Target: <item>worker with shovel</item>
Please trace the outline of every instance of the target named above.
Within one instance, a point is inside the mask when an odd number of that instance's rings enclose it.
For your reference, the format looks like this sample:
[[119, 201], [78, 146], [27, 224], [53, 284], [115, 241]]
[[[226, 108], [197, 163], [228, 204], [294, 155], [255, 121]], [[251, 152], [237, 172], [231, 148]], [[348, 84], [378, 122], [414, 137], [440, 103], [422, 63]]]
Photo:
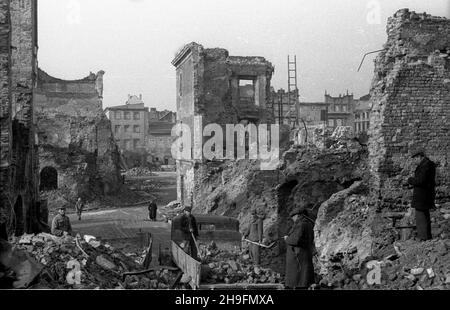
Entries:
[[195, 217], [191, 213], [193, 207], [187, 206], [184, 209], [184, 213], [181, 219], [180, 228], [183, 234], [183, 240], [184, 248], [185, 252], [195, 259], [198, 260], [197, 240], [199, 235], [196, 221]]
[[263, 223], [262, 214], [258, 216], [258, 212], [255, 208], [252, 212], [252, 220], [249, 228], [244, 235], [245, 240], [249, 240], [249, 248], [250, 256], [252, 260], [254, 265], [260, 265], [260, 244], [262, 244], [263, 236]]

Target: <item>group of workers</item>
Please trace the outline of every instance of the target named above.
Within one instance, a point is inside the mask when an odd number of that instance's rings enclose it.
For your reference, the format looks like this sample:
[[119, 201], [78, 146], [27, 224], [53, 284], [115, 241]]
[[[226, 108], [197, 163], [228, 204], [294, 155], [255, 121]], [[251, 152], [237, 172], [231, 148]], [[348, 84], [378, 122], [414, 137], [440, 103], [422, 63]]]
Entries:
[[[305, 207], [296, 207], [290, 212], [289, 217], [293, 223], [286, 236], [283, 237], [286, 244], [286, 264], [285, 287], [289, 289], [306, 289], [315, 283], [315, 278], [313, 260], [316, 251], [314, 243], [314, 221], [310, 213], [311, 205]], [[417, 239], [423, 241], [432, 239], [431, 228], [430, 210], [435, 208], [435, 184], [436, 167], [435, 163], [429, 159], [423, 149], [416, 149], [411, 155], [416, 168], [413, 176], [407, 179], [408, 185], [413, 187], [413, 192], [411, 208], [415, 209]], [[244, 235], [245, 240], [249, 241], [249, 252], [254, 264], [259, 266], [260, 262], [259, 251], [263, 241], [263, 214], [258, 214], [257, 210], [252, 210], [252, 220], [247, 231]]]
[[[293, 223], [289, 231], [283, 238], [286, 245], [286, 264], [285, 287], [292, 289], [305, 289], [315, 283], [314, 274], [313, 257], [315, 253], [314, 238], [314, 221], [310, 213], [311, 207], [296, 207], [290, 212], [289, 217]], [[413, 187], [413, 195], [411, 207], [415, 209], [417, 236], [420, 240], [432, 239], [431, 230], [430, 209], [434, 209], [435, 191], [435, 181], [436, 165], [428, 158], [423, 149], [413, 153], [412, 158], [416, 161], [417, 165], [414, 175], [407, 180], [408, 184]], [[248, 229], [244, 234], [244, 240], [248, 241], [250, 257], [255, 265], [260, 265], [260, 249], [263, 245], [263, 225], [264, 213], [255, 209], [252, 213], [252, 219]], [[183, 235], [183, 241], [180, 245], [193, 258], [198, 259], [197, 239], [199, 235], [196, 220], [192, 213], [191, 206], [186, 206], [183, 210], [180, 221], [180, 229]], [[70, 219], [65, 215], [66, 207], [61, 207], [52, 222], [51, 230], [54, 235], [59, 236], [72, 235], [72, 230]], [[148, 207], [150, 221], [156, 221], [157, 207], [156, 201], [152, 200]], [[75, 207], [78, 218], [80, 221], [84, 205], [80, 197], [76, 203]]]

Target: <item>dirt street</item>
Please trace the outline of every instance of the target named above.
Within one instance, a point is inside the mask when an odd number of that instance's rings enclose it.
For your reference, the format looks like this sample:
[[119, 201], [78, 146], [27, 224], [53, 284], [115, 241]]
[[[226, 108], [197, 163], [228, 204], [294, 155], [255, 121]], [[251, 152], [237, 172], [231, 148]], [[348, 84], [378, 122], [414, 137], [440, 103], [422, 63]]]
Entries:
[[158, 211], [157, 222], [148, 221], [148, 212], [147, 205], [114, 209], [108, 209], [88, 211], [83, 212], [81, 221], [79, 221], [76, 215], [72, 213], [68, 215], [71, 221], [74, 232], [83, 235], [92, 235], [106, 241], [118, 249], [126, 251], [124, 252], [143, 249], [144, 243], [144, 236], [147, 232], [152, 234], [153, 238], [153, 262], [157, 263], [158, 256], [160, 245], [162, 250], [170, 246], [170, 225], [164, 222], [159, 210], [169, 202], [176, 199], [176, 181], [174, 172], [155, 172], [154, 175], [143, 177], [133, 177], [161, 184], [155, 190], [154, 194], [157, 196]]

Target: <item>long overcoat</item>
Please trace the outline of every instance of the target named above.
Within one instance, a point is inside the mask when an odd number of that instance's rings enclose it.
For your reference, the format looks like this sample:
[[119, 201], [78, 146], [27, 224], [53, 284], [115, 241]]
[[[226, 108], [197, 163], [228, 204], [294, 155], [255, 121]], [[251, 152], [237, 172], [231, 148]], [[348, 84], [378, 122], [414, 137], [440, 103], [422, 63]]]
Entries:
[[301, 216], [294, 224], [291, 229], [286, 240], [287, 247], [286, 258], [286, 265], [285, 286], [291, 288], [307, 288], [314, 283], [313, 251], [314, 243], [314, 238], [313, 223], [306, 216]]

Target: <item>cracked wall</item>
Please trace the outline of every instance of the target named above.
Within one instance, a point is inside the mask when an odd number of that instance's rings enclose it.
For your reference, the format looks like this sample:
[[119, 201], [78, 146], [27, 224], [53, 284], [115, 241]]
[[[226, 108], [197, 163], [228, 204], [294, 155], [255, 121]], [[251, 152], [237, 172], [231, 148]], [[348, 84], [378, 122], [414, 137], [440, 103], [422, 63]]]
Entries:
[[0, 2], [0, 29], [1, 43], [0, 47], [1, 93], [1, 164], [0, 168], [1, 184], [0, 222], [2, 235], [15, 233], [19, 235], [25, 232], [29, 233], [40, 231], [46, 227], [39, 220], [39, 207], [40, 203], [37, 188], [38, 181], [37, 176], [38, 171], [37, 150], [33, 120], [33, 104], [32, 97], [34, 89], [36, 75], [37, 39], [37, 3], [33, 0], [11, 0]]
[[[197, 43], [193, 42], [184, 46], [176, 55], [172, 63], [176, 67], [177, 111], [177, 121], [189, 126], [194, 133], [194, 116], [203, 116], [202, 130], [207, 124], [215, 123], [222, 126], [225, 134], [225, 124], [238, 124], [244, 122], [250, 122], [255, 124], [264, 123], [270, 124], [274, 122], [272, 111], [267, 107], [270, 96], [270, 81], [274, 69], [271, 63], [262, 57], [252, 57], [230, 56], [227, 50], [220, 48], [205, 48]], [[195, 206], [196, 198], [193, 191], [196, 183], [202, 179], [202, 172], [195, 165], [194, 161], [184, 160], [177, 162], [177, 186], [178, 200], [189, 204], [193, 201]], [[203, 137], [203, 143], [209, 138]]]
[[372, 83], [371, 96], [372, 107], [369, 149], [370, 153], [370, 163], [377, 194], [384, 207], [404, 206], [409, 203], [411, 191], [402, 186], [413, 170], [409, 153], [418, 147], [423, 147], [430, 158], [438, 164], [437, 175], [437, 201], [450, 199], [450, 51], [450, 20], [444, 18], [411, 12], [404, 8], [388, 19], [387, 30], [388, 40], [375, 62], [375, 76]]
[[[121, 185], [118, 149], [112, 134], [111, 123], [106, 117], [102, 109], [102, 102], [103, 76], [105, 72], [91, 73], [85, 78], [71, 81], [63, 80], [52, 77], [40, 69], [34, 99], [39, 145], [39, 157], [41, 172], [49, 166], [57, 170], [57, 190], [60, 194], [57, 200], [51, 201], [49, 205], [67, 204], [71, 205], [79, 196], [86, 200], [92, 200], [100, 196], [114, 194]], [[41, 183], [46, 181], [41, 179]]]

